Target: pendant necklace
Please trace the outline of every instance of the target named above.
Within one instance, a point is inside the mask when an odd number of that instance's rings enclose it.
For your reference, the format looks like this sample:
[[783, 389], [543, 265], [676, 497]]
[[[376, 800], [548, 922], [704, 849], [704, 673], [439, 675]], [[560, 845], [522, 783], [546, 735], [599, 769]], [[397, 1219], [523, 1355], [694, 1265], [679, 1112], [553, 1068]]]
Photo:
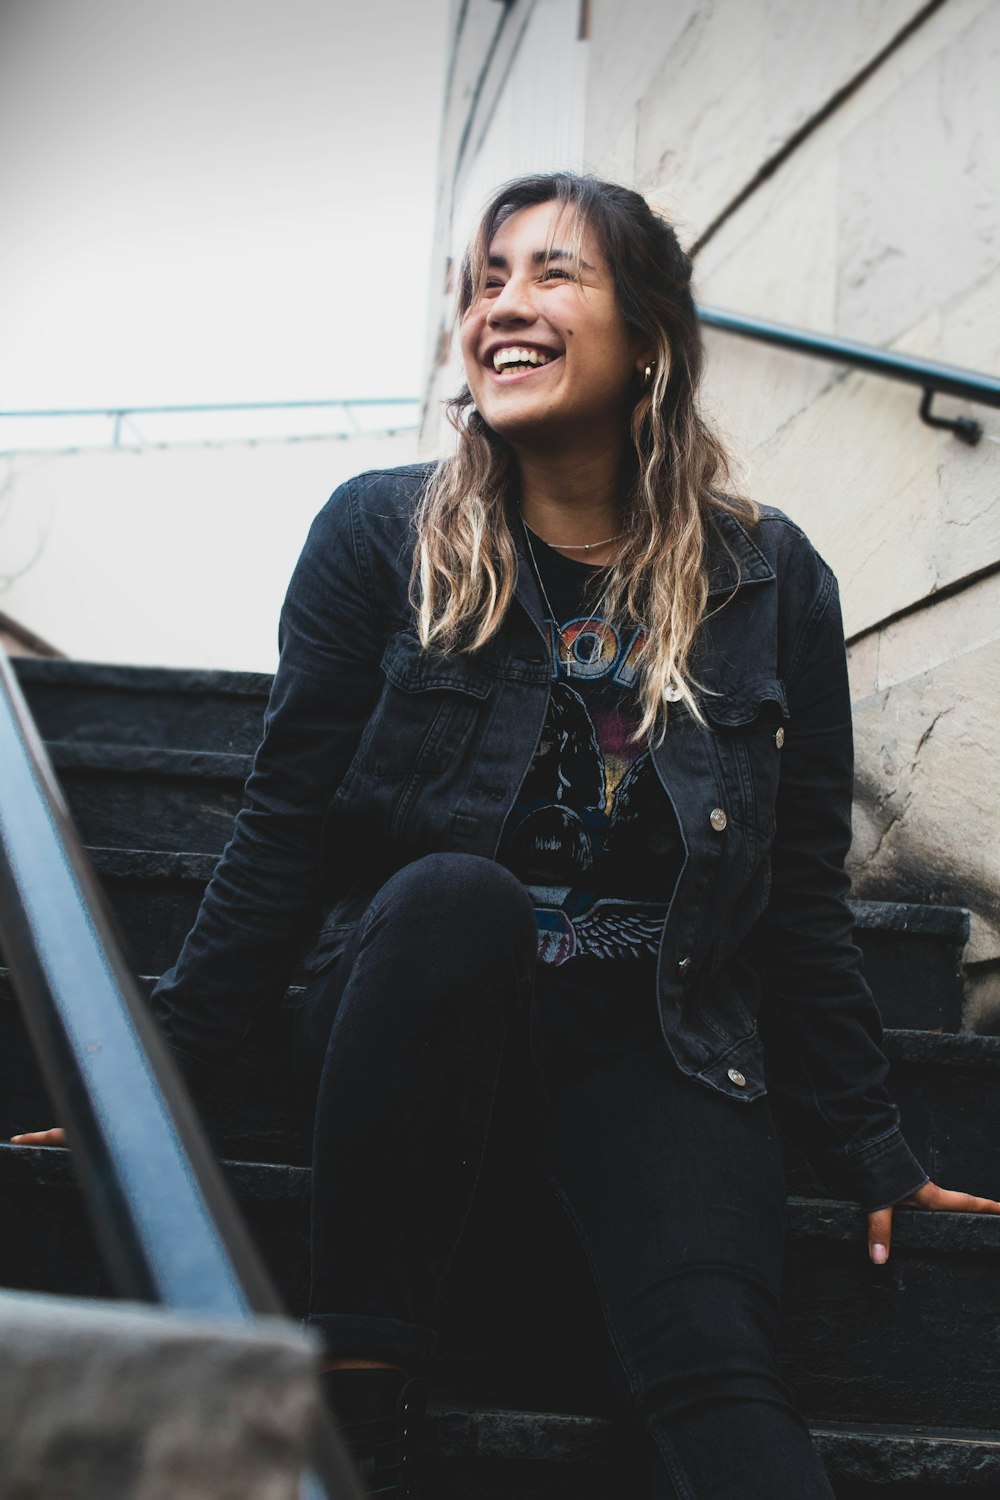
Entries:
[[[553, 630], [557, 636], [555, 644], [557, 662], [562, 658], [559, 648], [560, 628], [543, 582], [532, 543], [530, 530], [521, 514], [522, 528], [533, 572]], [[580, 550], [587, 551], [598, 548], [620, 538], [620, 533], [602, 542], [567, 547], [559, 550]], [[567, 679], [572, 676], [572, 650], [567, 649], [565, 664]], [[593, 614], [585, 623], [593, 623]]]

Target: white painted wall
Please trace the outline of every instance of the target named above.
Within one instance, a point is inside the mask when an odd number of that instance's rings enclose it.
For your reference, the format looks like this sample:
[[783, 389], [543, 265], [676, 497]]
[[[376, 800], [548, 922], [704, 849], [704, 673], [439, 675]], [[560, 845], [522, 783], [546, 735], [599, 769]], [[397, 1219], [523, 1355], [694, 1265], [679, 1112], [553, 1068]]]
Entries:
[[285, 588], [312, 519], [338, 484], [355, 473], [413, 461], [416, 445], [415, 431], [393, 437], [182, 447], [0, 456], [0, 609], [72, 658], [121, 663], [273, 671], [276, 661], [276, 625]]

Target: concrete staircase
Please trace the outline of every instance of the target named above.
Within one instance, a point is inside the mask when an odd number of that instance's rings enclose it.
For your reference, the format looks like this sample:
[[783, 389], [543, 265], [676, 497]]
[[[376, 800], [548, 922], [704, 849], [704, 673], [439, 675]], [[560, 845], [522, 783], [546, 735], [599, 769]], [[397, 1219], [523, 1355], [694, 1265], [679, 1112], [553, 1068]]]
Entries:
[[[898, 1212], [890, 1267], [876, 1271], [864, 1258], [862, 1217], [852, 1205], [828, 1200], [790, 1146], [785, 1323], [786, 1368], [842, 1500], [936, 1500], [985, 1490], [1000, 1482], [1000, 1297], [1000, 1219]], [[270, 682], [261, 675], [117, 668], [24, 659], [17, 672], [115, 913], [132, 964], [149, 982], [175, 957], [236, 813]], [[459, 1266], [435, 1386], [428, 1500], [585, 1500], [640, 1493], [646, 1441], [621, 1419], [611, 1420], [594, 1365], [598, 1314], [561, 1225], [529, 1202], [521, 1224], [539, 1224], [525, 1252], [520, 1226]], [[1000, 1038], [961, 1034], [961, 957], [968, 921], [962, 910], [858, 902], [859, 939], [886, 1024], [894, 1087], [911, 1144], [936, 1181], [1000, 1197], [1000, 1155], [995, 1148], [990, 1106], [1000, 1080]], [[281, 1065], [292, 992], [285, 1006], [263, 1020], [206, 1111], [235, 1194], [292, 1314], [305, 1309], [308, 1247], [308, 1125]], [[109, 1294], [65, 1152], [0, 1146], [0, 1286], [88, 1295]], [[53, 1123], [5, 977], [0, 975], [0, 1136]]]

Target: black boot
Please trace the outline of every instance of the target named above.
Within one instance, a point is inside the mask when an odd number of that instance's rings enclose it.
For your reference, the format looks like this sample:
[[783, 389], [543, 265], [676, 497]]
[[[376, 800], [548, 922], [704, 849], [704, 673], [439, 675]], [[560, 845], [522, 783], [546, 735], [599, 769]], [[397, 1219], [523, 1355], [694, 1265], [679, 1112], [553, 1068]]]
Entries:
[[385, 1500], [417, 1500], [415, 1464], [426, 1404], [426, 1381], [391, 1368], [342, 1368], [324, 1372], [320, 1378], [324, 1396], [334, 1414], [342, 1439], [355, 1458], [367, 1495]]

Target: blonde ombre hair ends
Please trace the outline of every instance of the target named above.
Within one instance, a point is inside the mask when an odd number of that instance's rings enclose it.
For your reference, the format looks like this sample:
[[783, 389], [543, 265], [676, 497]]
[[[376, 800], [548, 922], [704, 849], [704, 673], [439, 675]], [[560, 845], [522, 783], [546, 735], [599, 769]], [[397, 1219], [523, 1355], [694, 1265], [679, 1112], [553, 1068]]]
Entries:
[[[624, 626], [644, 626], [646, 634], [639, 685], [642, 714], [637, 734], [658, 735], [665, 730], [669, 701], [680, 698], [701, 719], [689, 663], [708, 602], [707, 535], [713, 514], [724, 512], [753, 527], [760, 518], [755, 503], [729, 491], [731, 472], [725, 449], [700, 414], [696, 401], [704, 357], [691, 288], [691, 264], [671, 226], [634, 191], [591, 177], [557, 173], [520, 178], [500, 188], [486, 207], [462, 265], [457, 313], [463, 319], [484, 284], [489, 245], [503, 221], [523, 208], [555, 201], [570, 211], [577, 241], [585, 230], [596, 238], [612, 271], [619, 304], [627, 323], [656, 351], [651, 380], [638, 385], [630, 423], [631, 447], [621, 506], [622, 544], [602, 595], [601, 610]], [[517, 487], [516, 463], [508, 444], [481, 419], [466, 385], [446, 406], [458, 436], [456, 452], [435, 468], [418, 504], [411, 595], [423, 647], [475, 652], [497, 632], [511, 603], [517, 577], [517, 555], [511, 530], [511, 498]]]

